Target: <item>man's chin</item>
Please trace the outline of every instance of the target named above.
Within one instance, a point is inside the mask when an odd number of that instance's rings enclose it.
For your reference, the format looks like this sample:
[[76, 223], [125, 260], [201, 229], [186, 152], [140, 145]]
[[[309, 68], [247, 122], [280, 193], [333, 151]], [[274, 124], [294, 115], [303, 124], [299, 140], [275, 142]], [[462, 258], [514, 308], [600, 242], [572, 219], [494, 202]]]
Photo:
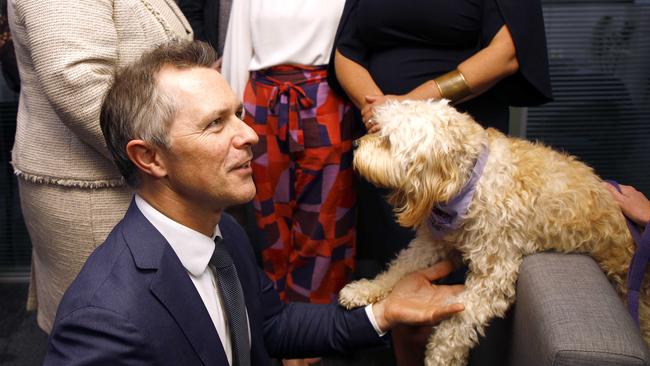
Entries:
[[235, 204], [244, 204], [249, 202], [252, 201], [255, 196], [256, 191], [254, 186], [251, 181], [250, 187], [251, 188], [246, 191], [248, 192], [242, 192], [239, 196], [238, 194], [237, 201], [239, 201]]

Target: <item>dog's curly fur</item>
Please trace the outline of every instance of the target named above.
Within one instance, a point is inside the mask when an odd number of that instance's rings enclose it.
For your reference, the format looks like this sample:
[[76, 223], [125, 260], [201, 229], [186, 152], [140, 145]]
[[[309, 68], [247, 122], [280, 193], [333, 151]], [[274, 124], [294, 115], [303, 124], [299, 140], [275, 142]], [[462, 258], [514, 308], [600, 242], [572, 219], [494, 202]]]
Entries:
[[[381, 126], [381, 132], [361, 138], [355, 154], [354, 165], [358, 172], [372, 183], [393, 190], [388, 199], [394, 206], [399, 224], [417, 229], [415, 239], [398, 256], [386, 271], [372, 280], [362, 280], [349, 284], [340, 292], [340, 303], [349, 309], [378, 301], [387, 295], [398, 280], [407, 274], [427, 267], [445, 258], [463, 261], [469, 268], [464, 291], [457, 300], [465, 305], [464, 311], [440, 323], [429, 338], [425, 359], [426, 365], [465, 365], [469, 351], [492, 318], [502, 317], [515, 298], [515, 288], [519, 267], [525, 255], [546, 250], [587, 253], [595, 259], [624, 299], [626, 273], [635, 248], [621, 211], [592, 169], [568, 155], [557, 152], [539, 143], [508, 137], [493, 129], [484, 129], [468, 115], [458, 112], [445, 101], [407, 101], [388, 103], [377, 111], [375, 119]], [[477, 184], [473, 199], [458, 228], [441, 239], [435, 239], [425, 223], [435, 205], [447, 202], [462, 189], [487, 138], [489, 154], [484, 171]], [[640, 307], [643, 337], [650, 340], [649, 317], [649, 289], [645, 280]]]

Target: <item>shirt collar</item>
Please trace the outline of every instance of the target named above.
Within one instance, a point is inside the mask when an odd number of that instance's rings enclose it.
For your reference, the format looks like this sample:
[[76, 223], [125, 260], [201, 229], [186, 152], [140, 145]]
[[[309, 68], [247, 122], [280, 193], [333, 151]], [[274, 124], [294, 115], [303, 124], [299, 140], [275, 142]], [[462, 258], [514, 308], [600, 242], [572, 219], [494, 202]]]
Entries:
[[215, 228], [214, 234], [210, 237], [183, 225], [169, 218], [149, 204], [137, 194], [135, 196], [135, 202], [138, 208], [149, 222], [160, 232], [170, 245], [180, 260], [184, 268], [192, 275], [197, 277], [204, 273], [215, 248], [214, 238], [221, 235], [218, 224]]

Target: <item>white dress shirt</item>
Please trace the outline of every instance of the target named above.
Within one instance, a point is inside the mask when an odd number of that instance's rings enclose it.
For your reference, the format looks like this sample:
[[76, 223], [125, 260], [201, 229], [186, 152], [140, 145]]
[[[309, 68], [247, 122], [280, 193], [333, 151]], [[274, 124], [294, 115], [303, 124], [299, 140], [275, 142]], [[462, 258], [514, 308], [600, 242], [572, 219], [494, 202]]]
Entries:
[[299, 0], [270, 1], [264, 0], [235, 0], [232, 5], [223, 56], [222, 73], [239, 98], [243, 98], [244, 89], [249, 77], [249, 72], [263, 69], [273, 66], [287, 64], [295, 64], [315, 66], [328, 64], [337, 28], [346, 0], [309, 1]]
[[224, 316], [225, 312], [213, 273], [209, 268], [208, 264], [215, 247], [214, 238], [221, 233], [217, 225], [212, 237], [208, 237], [173, 220], [158, 211], [139, 196], [135, 194], [135, 202], [138, 208], [149, 222], [160, 232], [170, 245], [182, 263], [201, 298], [217, 331], [230, 365], [232, 365], [232, 347], [228, 325]]

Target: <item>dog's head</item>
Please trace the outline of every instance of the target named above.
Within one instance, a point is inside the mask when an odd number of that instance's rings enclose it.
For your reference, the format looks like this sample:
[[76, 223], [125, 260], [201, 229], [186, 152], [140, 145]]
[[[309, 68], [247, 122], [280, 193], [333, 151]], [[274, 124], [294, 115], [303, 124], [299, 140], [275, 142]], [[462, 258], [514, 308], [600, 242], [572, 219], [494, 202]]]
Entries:
[[485, 130], [468, 115], [459, 112], [449, 105], [447, 100], [435, 101], [419, 101], [387, 102], [375, 111], [375, 120], [382, 127], [380, 132], [359, 139], [359, 145], [355, 153], [354, 166], [362, 176], [375, 185], [391, 189], [388, 199], [395, 208], [398, 222], [403, 226], [410, 227], [419, 226], [429, 215], [435, 204], [446, 202], [457, 194], [467, 180], [484, 141]]

